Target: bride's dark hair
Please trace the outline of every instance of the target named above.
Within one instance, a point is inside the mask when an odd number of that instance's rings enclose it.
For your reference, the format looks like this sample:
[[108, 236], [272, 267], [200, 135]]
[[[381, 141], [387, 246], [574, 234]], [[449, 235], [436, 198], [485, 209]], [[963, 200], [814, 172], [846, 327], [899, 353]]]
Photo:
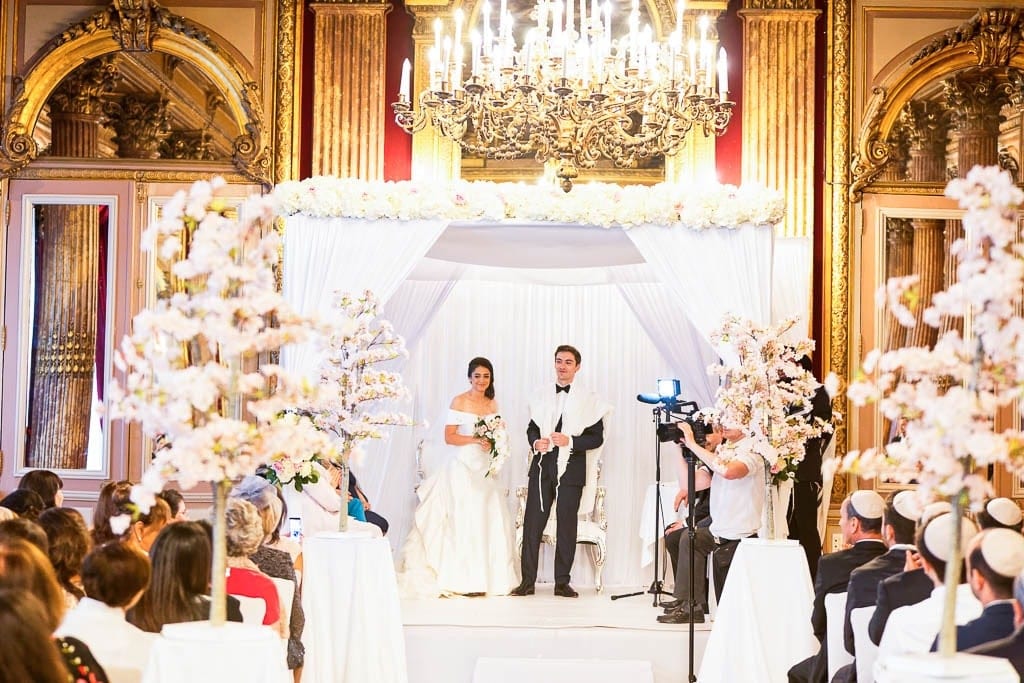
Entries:
[[485, 396], [489, 399], [493, 399], [495, 396], [494, 381], [494, 372], [492, 364], [487, 358], [481, 357], [474, 357], [469, 363], [467, 374], [467, 377], [471, 377], [475, 368], [482, 367], [488, 369], [491, 374], [490, 382], [485, 392]]

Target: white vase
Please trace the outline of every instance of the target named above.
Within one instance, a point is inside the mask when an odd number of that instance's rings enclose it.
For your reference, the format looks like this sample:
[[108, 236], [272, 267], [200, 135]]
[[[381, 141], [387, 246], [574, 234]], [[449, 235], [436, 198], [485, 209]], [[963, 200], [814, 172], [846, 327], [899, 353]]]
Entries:
[[787, 539], [789, 532], [787, 518], [794, 482], [790, 479], [775, 484], [770, 483], [766, 486], [764, 507], [762, 517], [762, 527], [758, 535], [762, 538], [772, 540]]

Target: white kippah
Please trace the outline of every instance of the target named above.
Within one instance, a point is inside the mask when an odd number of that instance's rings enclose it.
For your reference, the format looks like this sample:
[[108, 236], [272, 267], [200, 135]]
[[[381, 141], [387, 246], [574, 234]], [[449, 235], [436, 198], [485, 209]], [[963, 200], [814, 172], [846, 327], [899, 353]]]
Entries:
[[[937, 558], [944, 562], [948, 561], [951, 555], [953, 540], [953, 516], [948, 513], [939, 515], [928, 522], [923, 535], [924, 546]], [[966, 548], [971, 540], [978, 533], [978, 529], [974, 522], [966, 518], [961, 518], [961, 547]]]
[[1018, 505], [1013, 501], [1008, 498], [1002, 497], [989, 500], [985, 506], [986, 512], [997, 522], [1006, 526], [1015, 526], [1021, 523], [1022, 519], [1022, 513]]
[[899, 515], [906, 519], [914, 521], [918, 520], [922, 514], [922, 510], [916, 492], [911, 490], [904, 490], [895, 494], [893, 498], [893, 508]]
[[940, 515], [952, 511], [952, 505], [947, 501], [936, 501], [925, 506], [920, 516], [919, 525], [924, 527], [930, 521]]
[[1018, 532], [1010, 529], [998, 528], [994, 528], [983, 531], [979, 546], [982, 556], [991, 569], [1000, 575], [1008, 578], [1018, 576], [1024, 569], [1024, 537]]
[[884, 500], [877, 492], [867, 489], [855, 491], [850, 497], [850, 503], [858, 516], [868, 519], [880, 519], [883, 514], [885, 506]]

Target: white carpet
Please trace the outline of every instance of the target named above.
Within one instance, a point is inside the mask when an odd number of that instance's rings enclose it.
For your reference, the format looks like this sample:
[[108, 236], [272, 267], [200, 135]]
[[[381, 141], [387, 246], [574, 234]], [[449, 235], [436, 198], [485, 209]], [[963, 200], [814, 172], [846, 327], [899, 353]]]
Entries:
[[[578, 599], [554, 598], [551, 585], [538, 585], [538, 594], [527, 597], [491, 597], [406, 600], [401, 603], [410, 683], [471, 683], [476, 659], [483, 657], [559, 659], [643, 660], [651, 663], [656, 683], [674, 683], [686, 679], [688, 663], [688, 628], [684, 625], [657, 624], [656, 618], [663, 610], [652, 607], [652, 596], [646, 595], [612, 601], [609, 596], [623, 591], [608, 589], [601, 596], [584, 589]], [[695, 626], [695, 671], [699, 670], [700, 660], [710, 632], [710, 623]]]

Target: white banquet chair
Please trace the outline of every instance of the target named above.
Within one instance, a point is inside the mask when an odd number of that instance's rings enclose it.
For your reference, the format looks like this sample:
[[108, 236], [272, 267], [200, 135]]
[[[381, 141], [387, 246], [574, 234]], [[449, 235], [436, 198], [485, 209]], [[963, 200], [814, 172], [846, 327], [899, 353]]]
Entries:
[[290, 623], [290, 619], [295, 591], [295, 582], [289, 579], [270, 577], [277, 591], [281, 608], [282, 629], [285, 634], [289, 633]]
[[874, 664], [878, 655], [878, 646], [872, 642], [868, 634], [868, 626], [876, 606], [866, 606], [851, 610], [851, 625], [854, 637], [855, 657], [855, 663], [858, 683], [874, 683]]
[[841, 667], [853, 662], [853, 656], [845, 649], [844, 636], [845, 608], [847, 599], [847, 592], [826, 594], [824, 602], [826, 614], [826, 639], [824, 645], [827, 649], [828, 680], [831, 681], [836, 671]]
[[[577, 528], [577, 544], [588, 545], [595, 572], [595, 589], [599, 593], [603, 590], [602, 576], [607, 550], [607, 520], [605, 508], [606, 489], [600, 485], [603, 446], [587, 452], [587, 478], [581, 494]], [[518, 501], [518, 510], [515, 523], [517, 552], [521, 557], [523, 540], [523, 533], [528, 487], [521, 486], [516, 489]], [[555, 510], [551, 509], [549, 518], [542, 535], [542, 543], [554, 546], [556, 542], [556, 532], [557, 524]], [[604, 437], [607, 441], [607, 430]]]
[[266, 604], [263, 599], [240, 595], [233, 595], [239, 601], [243, 622], [247, 624], [262, 625], [266, 612]]

